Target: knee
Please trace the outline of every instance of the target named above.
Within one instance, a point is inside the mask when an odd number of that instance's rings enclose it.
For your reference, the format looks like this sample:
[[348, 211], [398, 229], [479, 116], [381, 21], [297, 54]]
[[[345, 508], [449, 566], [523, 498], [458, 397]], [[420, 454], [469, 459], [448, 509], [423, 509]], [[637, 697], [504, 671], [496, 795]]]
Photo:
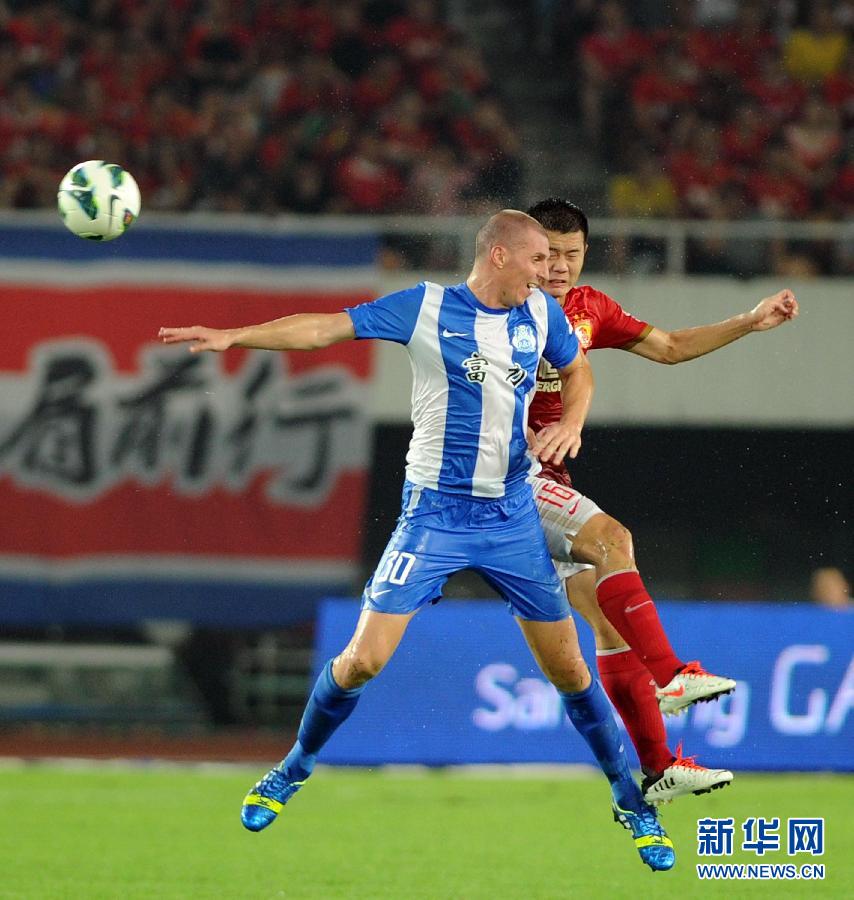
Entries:
[[618, 521], [607, 515], [593, 517], [584, 527], [573, 544], [573, 553], [577, 549], [580, 556], [584, 557], [583, 561], [589, 561], [598, 567], [613, 564], [622, 565], [633, 564], [634, 557], [632, 536], [630, 531]]
[[550, 681], [560, 693], [576, 693], [585, 689], [589, 686], [591, 679], [589, 669], [583, 657], [579, 656], [566, 658], [560, 666], [546, 673]]
[[333, 669], [333, 675], [337, 684], [343, 689], [348, 690], [362, 686], [379, 674], [385, 666], [387, 659], [379, 654], [357, 647], [348, 647], [335, 661]]
[[631, 533], [627, 528], [614, 518], [607, 516], [600, 527], [599, 537], [602, 544], [609, 548], [617, 549], [629, 556], [633, 556], [633, 542]]

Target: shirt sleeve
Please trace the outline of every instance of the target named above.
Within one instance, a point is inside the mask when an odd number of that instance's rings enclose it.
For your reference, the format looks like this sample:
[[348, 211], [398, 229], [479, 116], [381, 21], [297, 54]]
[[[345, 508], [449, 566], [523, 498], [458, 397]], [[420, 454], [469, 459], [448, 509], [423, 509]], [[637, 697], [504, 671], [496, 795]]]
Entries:
[[414, 287], [384, 295], [378, 299], [345, 309], [352, 321], [357, 339], [378, 339], [407, 344], [412, 336], [425, 293], [425, 285], [423, 281]]
[[600, 293], [597, 299], [597, 309], [599, 316], [599, 327], [594, 338], [593, 348], [619, 348], [629, 343], [643, 339], [652, 330], [652, 326], [626, 312], [618, 303], [608, 296]]
[[554, 298], [544, 293], [547, 302], [548, 332], [543, 357], [558, 370], [563, 368], [573, 362], [579, 351], [578, 339], [570, 327], [563, 310]]

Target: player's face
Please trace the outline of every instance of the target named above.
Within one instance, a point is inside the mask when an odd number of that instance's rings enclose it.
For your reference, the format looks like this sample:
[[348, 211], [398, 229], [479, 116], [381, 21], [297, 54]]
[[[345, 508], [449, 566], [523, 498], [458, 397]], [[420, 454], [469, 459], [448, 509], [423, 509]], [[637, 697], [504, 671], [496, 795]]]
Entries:
[[576, 285], [582, 270], [587, 247], [582, 231], [563, 233], [548, 231], [549, 254], [548, 259], [548, 281], [547, 288], [550, 294], [560, 301], [564, 299], [571, 288]]
[[509, 308], [519, 306], [524, 303], [533, 289], [540, 288], [545, 289], [548, 273], [548, 242], [546, 237], [535, 229], [531, 228], [526, 230], [514, 245], [504, 250], [504, 264], [501, 270], [502, 281], [501, 304]]

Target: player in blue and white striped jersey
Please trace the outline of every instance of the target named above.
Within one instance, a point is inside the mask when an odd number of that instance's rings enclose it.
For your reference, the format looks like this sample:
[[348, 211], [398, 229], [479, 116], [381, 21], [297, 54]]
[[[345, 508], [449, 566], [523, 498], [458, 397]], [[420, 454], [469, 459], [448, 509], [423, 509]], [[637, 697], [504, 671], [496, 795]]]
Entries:
[[[615, 815], [631, 828], [641, 859], [653, 869], [670, 869], [675, 861], [672, 846], [632, 778], [611, 708], [598, 682], [593, 680], [581, 653], [566, 596], [552, 564], [531, 492], [530, 479], [539, 469], [538, 458], [554, 462], [577, 455], [592, 393], [592, 375], [559, 305], [539, 288], [547, 278], [548, 239], [541, 225], [523, 213], [508, 209], [493, 216], [478, 233], [474, 266], [466, 282], [449, 288], [427, 282], [336, 314], [301, 314], [239, 329], [163, 328], [159, 334], [165, 343], [188, 341], [192, 352], [240, 347], [276, 350], [315, 349], [353, 338], [378, 338], [405, 345], [413, 367], [412, 417], [415, 428], [408, 455], [401, 517], [364, 594], [358, 626], [347, 647], [324, 667], [309, 699], [295, 745], [284, 760], [255, 785], [243, 802], [242, 821], [253, 832], [267, 827], [311, 773], [321, 747], [352, 712], [366, 683], [381, 671], [394, 652], [411, 618], [422, 606], [438, 599], [449, 576], [465, 568], [477, 571], [505, 598], [542, 670], [559, 691], [570, 719], [585, 739], [611, 784]], [[537, 434], [530, 449], [526, 438], [527, 414], [541, 357], [557, 369], [562, 381], [563, 416]]]
[[494, 308], [483, 304], [466, 283], [451, 287], [424, 283], [349, 310], [357, 337], [386, 339], [405, 345], [410, 356], [414, 375], [412, 412], [414, 431], [407, 459], [407, 480], [414, 485], [449, 493], [484, 498], [497, 498], [511, 494], [526, 482], [537, 462], [528, 451], [524, 427], [535, 381], [535, 363], [543, 355], [559, 369], [569, 365], [578, 353], [578, 344], [557, 304], [538, 289], [530, 292], [521, 306]]

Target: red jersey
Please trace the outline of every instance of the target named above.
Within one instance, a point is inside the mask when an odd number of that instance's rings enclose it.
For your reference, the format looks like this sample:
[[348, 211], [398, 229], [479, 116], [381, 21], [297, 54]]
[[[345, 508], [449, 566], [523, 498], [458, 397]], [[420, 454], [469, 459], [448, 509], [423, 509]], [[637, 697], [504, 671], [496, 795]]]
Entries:
[[[651, 332], [652, 326], [625, 312], [619, 304], [607, 295], [585, 285], [572, 288], [566, 296], [563, 306], [567, 321], [577, 337], [582, 351], [586, 353], [591, 349], [618, 348], [643, 339]], [[559, 421], [562, 411], [561, 393], [561, 382], [559, 374], [545, 359], [541, 359], [537, 375], [537, 389], [529, 410], [529, 426], [536, 432], [548, 425]], [[543, 464], [542, 476], [567, 485], [571, 483], [565, 465]]]

